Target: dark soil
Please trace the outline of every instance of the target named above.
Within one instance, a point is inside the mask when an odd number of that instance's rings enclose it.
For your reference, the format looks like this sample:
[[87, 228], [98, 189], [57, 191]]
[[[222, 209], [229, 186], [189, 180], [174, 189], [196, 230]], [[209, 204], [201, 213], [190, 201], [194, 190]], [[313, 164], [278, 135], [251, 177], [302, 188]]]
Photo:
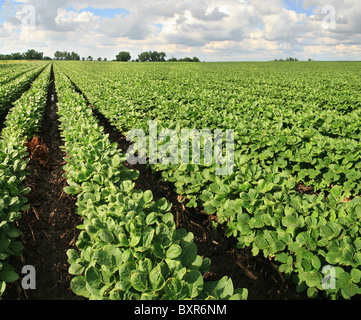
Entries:
[[[63, 176], [64, 159], [65, 155], [60, 148], [62, 142], [58, 128], [58, 122], [55, 87], [53, 80], [49, 90], [48, 101], [39, 138], [28, 142], [29, 156], [31, 158], [27, 170], [30, 173], [25, 182], [26, 187], [31, 187], [31, 192], [27, 196], [29, 202], [30, 210], [24, 213], [22, 218], [18, 223], [18, 227], [23, 233], [20, 240], [24, 246], [23, 252], [20, 261], [13, 261], [19, 275], [23, 266], [30, 265], [36, 268], [36, 290], [23, 290], [19, 281], [10, 287], [7, 299], [30, 300], [71, 300], [80, 299], [70, 291], [70, 276], [68, 272], [67, 249], [74, 248], [78, 235], [77, 225], [81, 224], [80, 218], [76, 213], [76, 199], [64, 193], [63, 189], [66, 185], [66, 181]], [[52, 73], [52, 81], [54, 76]]]
[[5, 114], [4, 112], [1, 116], [0, 114], [0, 130], [1, 132], [4, 128], [7, 115], [7, 111]]

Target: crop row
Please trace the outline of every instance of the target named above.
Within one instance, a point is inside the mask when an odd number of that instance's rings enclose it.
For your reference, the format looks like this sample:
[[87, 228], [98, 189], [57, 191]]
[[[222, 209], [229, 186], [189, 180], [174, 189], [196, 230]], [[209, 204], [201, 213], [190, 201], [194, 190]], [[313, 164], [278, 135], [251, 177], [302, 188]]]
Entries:
[[[24, 187], [23, 182], [27, 175], [26, 168], [29, 160], [27, 156], [25, 144], [26, 140], [34, 135], [37, 131], [39, 127], [47, 100], [47, 96], [50, 77], [50, 64], [46, 68], [34, 82], [29, 91], [25, 92], [14, 104], [14, 106], [10, 111], [5, 122], [5, 127], [1, 133], [0, 148], [0, 299], [6, 289], [6, 284], [17, 280], [19, 277], [9, 262], [11, 256], [20, 256], [23, 246], [17, 239], [21, 235], [21, 231], [17, 229], [16, 223], [22, 216], [22, 212], [28, 209], [26, 196], [30, 190]], [[35, 77], [36, 73], [31, 75], [31, 78]]]
[[39, 75], [43, 71], [47, 64], [42, 63], [38, 67], [27, 72], [21, 76], [0, 87], [0, 115], [3, 115], [10, 107], [13, 102], [20, 98], [23, 92], [29, 88], [31, 84]]
[[[361, 293], [360, 218], [360, 185], [359, 161], [361, 148], [356, 127], [360, 123], [359, 98], [354, 92], [358, 88], [351, 84], [352, 76], [341, 76], [344, 67], [337, 64], [334, 73], [319, 70], [318, 88], [311, 85], [308, 73], [301, 70], [302, 78], [295, 79], [289, 72], [280, 72], [284, 80], [276, 77], [273, 69], [266, 70], [277, 83], [273, 84], [244, 70], [233, 78], [223, 71], [196, 70], [189, 79], [190, 70], [169, 70], [169, 65], [160, 67], [132, 67], [130, 71], [124, 64], [111, 70], [100, 70], [95, 66], [84, 65], [70, 70], [70, 64], [59, 64], [62, 68], [87, 97], [90, 102], [119, 130], [125, 132], [130, 129], [142, 129], [148, 134], [148, 120], [158, 120], [158, 131], [168, 128], [178, 130], [186, 128], [234, 129], [236, 153], [233, 175], [217, 176], [215, 162], [211, 165], [180, 164], [176, 165], [153, 164], [151, 168], [162, 172], [163, 179], [174, 183], [177, 192], [190, 200], [188, 206], [203, 206], [207, 214], [216, 214], [220, 222], [225, 224], [229, 236], [237, 237], [239, 248], [251, 247], [254, 255], [262, 253], [280, 264], [280, 270], [293, 279], [300, 291], [307, 289], [309, 297], [316, 297], [320, 290], [331, 298], [343, 297], [348, 298]], [[300, 194], [297, 190], [299, 184], [313, 187], [313, 191], [321, 191], [318, 195]], [[332, 77], [338, 79], [337, 86], [343, 90], [326, 100], [327, 96], [335, 87], [330, 81]], [[353, 196], [353, 201], [345, 201], [348, 196]], [[88, 72], [92, 72], [93, 78], [89, 77]]]
[[[132, 129], [142, 129], [147, 132], [148, 120], [157, 120], [167, 128], [182, 129], [190, 128], [205, 129], [233, 129], [235, 133], [235, 147], [239, 156], [245, 155], [250, 156], [252, 162], [266, 168], [275, 165], [281, 170], [289, 172], [302, 184], [316, 192], [328, 192], [333, 185], [340, 185], [345, 199], [360, 194], [361, 178], [359, 160], [361, 156], [360, 129], [361, 113], [358, 107], [361, 103], [357, 89], [354, 84], [357, 80], [352, 72], [336, 64], [334, 74], [319, 72], [316, 86], [308, 78], [308, 70], [299, 70], [299, 78], [295, 78], [291, 70], [287, 73], [277, 69], [278, 74], [271, 68], [264, 70], [271, 75], [268, 81], [261, 78], [263, 73], [248, 74], [248, 68], [236, 66], [241, 70], [235, 70], [225, 65], [223, 70], [218, 70], [218, 65], [213, 65], [214, 70], [210, 71], [208, 67], [196, 66], [196, 71], [172, 69], [168, 66], [156, 67], [151, 65], [144, 68], [136, 66], [131, 70], [126, 66], [109, 70], [84, 64], [71, 69], [71, 64], [60, 65], [88, 98], [111, 122], [120, 131], [125, 133]], [[333, 83], [329, 83], [332, 78], [338, 78]], [[347, 78], [344, 74], [351, 74]]]
[[0, 67], [0, 85], [4, 85], [26, 73], [38, 67], [40, 65], [37, 63], [35, 64], [20, 64], [2, 65], [2, 67]]
[[154, 201], [151, 191], [134, 190], [134, 181], [139, 173], [125, 168], [122, 163], [127, 159], [117, 148], [117, 144], [111, 144], [102, 127], [98, 124], [84, 98], [75, 91], [70, 81], [55, 64], [55, 79], [58, 101], [61, 134], [65, 144], [64, 148], [67, 154], [65, 170], [68, 184], [64, 191], [77, 196], [78, 213], [83, 219], [83, 224], [78, 228], [82, 230], [76, 243], [78, 250], [68, 250], [69, 272], [75, 276], [71, 282], [71, 288], [76, 294], [92, 299], [141, 300], [226, 299], [247, 299], [247, 289], [234, 289], [232, 280], [226, 277], [214, 282], [205, 282], [202, 275], [210, 268], [210, 259], [198, 256], [193, 234], [176, 228], [170, 204], [164, 199]]

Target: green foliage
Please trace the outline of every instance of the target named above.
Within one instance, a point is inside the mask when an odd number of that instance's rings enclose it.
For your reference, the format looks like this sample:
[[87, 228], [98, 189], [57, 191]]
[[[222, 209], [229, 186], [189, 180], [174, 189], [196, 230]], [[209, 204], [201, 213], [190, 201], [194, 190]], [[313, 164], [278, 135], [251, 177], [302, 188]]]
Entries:
[[90, 299], [121, 300], [162, 300], [205, 299], [247, 299], [247, 290], [234, 289], [232, 281], [226, 278], [210, 283], [204, 282], [202, 274], [209, 270], [210, 263], [209, 259], [198, 256], [193, 234], [181, 229], [177, 230], [170, 205], [164, 198], [154, 202], [151, 191], [134, 190], [134, 181], [139, 173], [123, 166], [126, 157], [118, 151], [116, 144], [111, 144], [92, 114], [91, 110], [81, 95], [76, 93], [69, 80], [56, 65], [55, 70], [60, 122], [64, 147], [68, 156], [65, 168], [68, 185], [64, 190], [69, 193], [77, 196], [78, 214], [83, 218], [83, 224], [79, 228], [81, 232], [76, 243], [78, 250], [68, 250], [69, 271], [74, 277], [71, 282], [72, 292]]
[[152, 51], [145, 51], [147, 52], [143, 52], [140, 54], [138, 56], [140, 62], [156, 62], [165, 61], [166, 53], [162, 52]]
[[0, 54], [0, 60], [41, 60], [45, 57], [44, 56], [42, 52], [37, 52], [37, 51], [33, 49], [30, 49], [23, 53], [17, 53], [19, 52], [8, 54], [4, 54], [6, 55]]
[[[358, 63], [308, 63], [299, 62], [294, 64], [250, 63], [140, 65], [122, 66], [103, 73], [96, 69], [75, 68], [70, 64], [63, 66], [64, 70], [84, 93], [92, 104], [122, 133], [135, 128], [148, 132], [148, 120], [158, 120], [158, 133], [167, 128], [178, 131], [189, 128], [231, 129], [235, 131], [235, 157], [233, 174], [226, 176], [216, 176], [216, 165], [181, 164], [177, 165], [153, 164], [152, 169], [161, 173], [164, 180], [174, 184], [176, 192], [186, 198], [186, 206], [202, 206], [207, 214], [217, 215], [218, 220], [225, 225], [228, 236], [237, 238], [239, 248], [251, 247], [254, 255], [261, 254], [277, 262], [281, 271], [294, 280], [299, 291], [305, 290], [312, 299], [321, 293], [331, 298], [350, 298], [360, 292], [360, 227], [359, 223], [361, 174], [360, 159], [361, 152], [360, 109]], [[336, 269], [336, 288], [325, 290], [322, 284], [324, 277], [322, 269], [330, 265]], [[310, 194], [301, 194], [299, 187], [310, 188]], [[90, 80], [89, 74], [99, 74]]]
[[129, 52], [125, 51], [121, 51], [116, 57], [117, 62], [118, 61], [127, 62], [131, 60], [131, 56]]
[[73, 52], [61, 51], [56, 51], [54, 54], [55, 59], [58, 60], [67, 60], [80, 61], [80, 57], [77, 53]]
[[[2, 80], [4, 85], [0, 85], [0, 115], [4, 115], [14, 102], [21, 97], [22, 93], [28, 89], [31, 85], [31, 84], [39, 75], [44, 69], [47, 64], [41, 63], [36, 63], [34, 69], [29, 64], [27, 71], [18, 73], [18, 77], [11, 76], [7, 76]], [[17, 69], [15, 66], [15, 70]]]
[[1, 133], [0, 148], [0, 298], [5, 293], [7, 283], [16, 281], [19, 277], [10, 263], [11, 256], [20, 256], [23, 245], [16, 239], [21, 235], [21, 231], [17, 229], [16, 222], [22, 217], [22, 212], [28, 209], [26, 196], [31, 190], [24, 187], [23, 182], [27, 174], [26, 170], [28, 159], [26, 152], [25, 143], [26, 139], [36, 133], [39, 128], [47, 98], [48, 88], [50, 80], [50, 66], [49, 64], [32, 85], [30, 90], [24, 93], [16, 102], [6, 118], [5, 127]]

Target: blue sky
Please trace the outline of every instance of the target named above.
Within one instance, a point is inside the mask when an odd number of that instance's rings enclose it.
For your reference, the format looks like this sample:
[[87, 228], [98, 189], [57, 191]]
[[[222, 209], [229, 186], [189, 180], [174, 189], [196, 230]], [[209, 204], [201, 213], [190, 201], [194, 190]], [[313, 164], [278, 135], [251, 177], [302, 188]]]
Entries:
[[0, 0], [0, 23], [1, 23], [5, 22], [8, 15], [8, 13], [6, 9], [5, 8], [5, 2], [6, 4], [5, 0]]
[[[117, 9], [111, 8], [106, 8], [102, 9], [93, 7], [92, 6], [88, 6], [88, 7], [82, 9], [76, 12], [90, 12], [99, 17], [113, 18], [117, 15], [121, 15], [124, 17], [130, 14], [130, 11], [127, 10], [122, 8], [115, 8]], [[66, 10], [71, 11], [77, 11], [72, 7], [70, 7]]]
[[[83, 12], [90, 12], [99, 17], [113, 18], [117, 15], [121, 15], [124, 17], [130, 14], [130, 11], [127, 10], [122, 8], [102, 8], [102, 9], [91, 6], [89, 6], [80, 10], [79, 11], [75, 10], [73, 6], [69, 6], [66, 11], [75, 11], [80, 13]], [[4, 11], [4, 7], [7, 1], [8, 3], [10, 1], [9, 0], [0, 0], [0, 23], [3, 23], [8, 15], [8, 10]], [[16, 7], [15, 6], [20, 4], [24, 4], [25, 2], [10, 0], [11, 5], [14, 9]]]
[[285, 6], [286, 9], [295, 11], [296, 12], [299, 14], [303, 13], [309, 16], [313, 14], [314, 6], [308, 9], [305, 9], [303, 6], [303, 1], [301, 0], [284, 0]]

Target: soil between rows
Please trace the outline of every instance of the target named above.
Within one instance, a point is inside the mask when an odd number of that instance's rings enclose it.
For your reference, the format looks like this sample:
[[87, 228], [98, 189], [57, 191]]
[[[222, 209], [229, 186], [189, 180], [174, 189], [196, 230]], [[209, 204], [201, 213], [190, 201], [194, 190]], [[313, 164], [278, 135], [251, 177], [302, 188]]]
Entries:
[[81, 299], [70, 291], [70, 276], [68, 272], [68, 266], [66, 253], [68, 249], [74, 248], [79, 232], [75, 227], [81, 223], [80, 217], [76, 213], [76, 198], [70, 196], [63, 192], [66, 182], [63, 176], [63, 170], [65, 153], [60, 148], [62, 142], [58, 128], [57, 101], [54, 82], [54, 75], [52, 71], [51, 85], [49, 89], [48, 100], [39, 137], [39, 145], [35, 139], [30, 144], [29, 149], [37, 148], [32, 156], [27, 168], [29, 174], [24, 185], [31, 188], [31, 192], [27, 196], [30, 208], [18, 223], [18, 227], [23, 233], [20, 239], [24, 246], [22, 255], [14, 264], [20, 277], [23, 265], [30, 265], [36, 268], [36, 290], [23, 290], [19, 281], [10, 287], [9, 298], [21, 300], [70, 300]]
[[[66, 181], [63, 177], [64, 172], [62, 168], [65, 164], [65, 155], [60, 148], [62, 144], [58, 128], [57, 103], [54, 81], [52, 83], [49, 92], [48, 102], [40, 135], [41, 146], [47, 148], [48, 153], [33, 157], [28, 166], [29, 175], [26, 180], [26, 186], [30, 186], [32, 190], [28, 197], [31, 209], [23, 215], [23, 219], [18, 224], [19, 229], [24, 233], [21, 238], [24, 248], [21, 258], [13, 262], [19, 274], [23, 265], [33, 265], [37, 272], [37, 290], [23, 290], [19, 281], [9, 287], [7, 299], [30, 300], [83, 300], [72, 293], [70, 286], [71, 277], [68, 272], [68, 266], [66, 253], [69, 248], [74, 248], [79, 232], [75, 227], [81, 223], [81, 219], [76, 213], [76, 198], [63, 193], [63, 189], [66, 185]], [[172, 185], [161, 182], [159, 173], [153, 173], [146, 165], [138, 165], [132, 166], [125, 162], [125, 166], [138, 170], [140, 174], [139, 178], [136, 182], [136, 188], [153, 191], [155, 201], [164, 197], [173, 205], [172, 212], [175, 216], [178, 227], [183, 228], [194, 234], [199, 255], [210, 258], [212, 263], [210, 271], [204, 275], [205, 281], [213, 281], [225, 276], [231, 277], [236, 288], [247, 288], [249, 292], [249, 300], [298, 300], [307, 299], [305, 293], [297, 294], [294, 283], [285, 279], [272, 262], [261, 256], [253, 257], [249, 249], [240, 250], [236, 249], [237, 239], [225, 237], [222, 226], [215, 233], [210, 224], [212, 217], [206, 214], [199, 208], [186, 208], [184, 204], [180, 203]], [[92, 107], [93, 112], [112, 142], [117, 142], [120, 150], [126, 152], [129, 146], [126, 138], [116, 131], [105, 118]], [[52, 81], [54, 76], [52, 72]]]

